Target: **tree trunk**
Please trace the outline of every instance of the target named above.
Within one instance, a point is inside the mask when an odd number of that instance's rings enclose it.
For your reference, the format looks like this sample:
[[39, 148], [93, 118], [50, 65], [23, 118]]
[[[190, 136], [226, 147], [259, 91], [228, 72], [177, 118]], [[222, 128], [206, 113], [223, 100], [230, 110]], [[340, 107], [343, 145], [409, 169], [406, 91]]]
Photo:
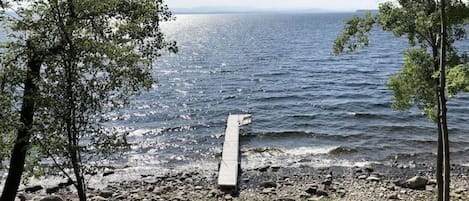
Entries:
[[[444, 190], [443, 192], [444, 187], [443, 174], [443, 142], [442, 127], [439, 118], [441, 111], [441, 107], [439, 95], [440, 91], [439, 90], [440, 81], [441, 80], [437, 79], [436, 80], [434, 88], [437, 100], [437, 112], [436, 110], [437, 124], [438, 137], [437, 146], [437, 158], [436, 169], [437, 191], [437, 200], [439, 201], [443, 201], [444, 199], [443, 194], [444, 196]], [[440, 71], [439, 70], [438, 47], [434, 46], [435, 47], [432, 47], [433, 52], [434, 64], [434, 71], [436, 72]]]
[[76, 157], [76, 154], [77, 152], [73, 153], [71, 153], [75, 155], [75, 157], [72, 156], [72, 163], [75, 175], [77, 181], [76, 185], [77, 191], [79, 198], [80, 201], [86, 201], [86, 188], [83, 175], [81, 171], [79, 163]]
[[14, 201], [18, 188], [20, 184], [25, 162], [26, 155], [29, 147], [31, 135], [31, 130], [33, 123], [33, 118], [35, 110], [36, 99], [38, 92], [38, 87], [36, 83], [40, 78], [40, 68], [43, 62], [34, 55], [33, 55], [27, 65], [27, 71], [24, 86], [22, 105], [20, 113], [20, 120], [22, 124], [17, 130], [17, 135], [14, 147], [12, 151], [9, 167], [8, 174], [2, 194], [0, 198], [1, 201]]
[[450, 201], [450, 160], [449, 137], [447, 124], [447, 120], [446, 91], [446, 63], [447, 41], [447, 34], [446, 11], [446, 0], [441, 0], [441, 39], [440, 46], [441, 44], [440, 59], [440, 82], [439, 97], [441, 106], [441, 110], [439, 116], [439, 121], [441, 124], [443, 143], [443, 149], [444, 157], [443, 155], [444, 172], [443, 176], [444, 186], [444, 201]]

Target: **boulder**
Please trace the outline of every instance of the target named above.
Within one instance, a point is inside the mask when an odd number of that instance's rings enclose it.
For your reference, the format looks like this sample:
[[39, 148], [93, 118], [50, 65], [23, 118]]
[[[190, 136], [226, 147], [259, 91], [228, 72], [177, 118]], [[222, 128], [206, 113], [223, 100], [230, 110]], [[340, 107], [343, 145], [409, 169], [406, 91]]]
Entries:
[[394, 182], [394, 184], [401, 187], [413, 189], [420, 190], [425, 190], [428, 180], [427, 179], [420, 176], [416, 176], [404, 181], [400, 180], [401, 181]]

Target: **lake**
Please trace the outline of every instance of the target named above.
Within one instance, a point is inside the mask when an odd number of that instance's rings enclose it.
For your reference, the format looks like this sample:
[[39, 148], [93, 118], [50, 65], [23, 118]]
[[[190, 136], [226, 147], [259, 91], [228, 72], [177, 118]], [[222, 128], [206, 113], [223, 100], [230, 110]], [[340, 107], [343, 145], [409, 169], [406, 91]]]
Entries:
[[[223, 143], [223, 134], [228, 114], [249, 113], [253, 115], [253, 123], [245, 131], [241, 141], [243, 167], [253, 168], [272, 163], [284, 166], [308, 165], [315, 166], [350, 166], [373, 162], [390, 163], [396, 157], [411, 157], [431, 161], [436, 151], [436, 127], [422, 112], [415, 108], [405, 112], [398, 112], [391, 109], [393, 95], [385, 85], [389, 77], [400, 69], [403, 61], [401, 51], [408, 47], [405, 38], [397, 38], [376, 28], [371, 37], [370, 47], [345, 55], [331, 56], [333, 41], [341, 32], [344, 19], [351, 17], [354, 13], [330, 13], [326, 14], [219, 14], [177, 15], [177, 21], [164, 24], [163, 29], [170, 39], [177, 40], [180, 52], [175, 55], [164, 54], [155, 64], [154, 75], [158, 82], [152, 89], [134, 98], [130, 108], [106, 115], [109, 120], [106, 125], [130, 132], [129, 140], [132, 144], [132, 150], [116, 163], [138, 167], [158, 168], [162, 171], [187, 168], [216, 169]], [[449, 102], [450, 137], [453, 163], [469, 164], [469, 114], [467, 106], [469, 95], [461, 95]], [[469, 42], [457, 44], [461, 51], [469, 51]]]

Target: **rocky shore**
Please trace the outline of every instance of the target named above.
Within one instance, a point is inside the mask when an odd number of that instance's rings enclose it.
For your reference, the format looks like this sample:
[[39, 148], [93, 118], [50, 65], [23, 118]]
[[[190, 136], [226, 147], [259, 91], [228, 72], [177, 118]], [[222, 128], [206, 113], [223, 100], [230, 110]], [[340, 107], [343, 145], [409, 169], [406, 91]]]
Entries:
[[[204, 174], [197, 172], [182, 172], [161, 176], [149, 175], [141, 175], [140, 179], [129, 181], [110, 182], [100, 188], [94, 187], [88, 190], [89, 200], [101, 201], [108, 200], [129, 200], [133, 201], [172, 200], [239, 200], [244, 201], [267, 200], [287, 201], [304, 200], [355, 200], [359, 201], [396, 200], [435, 200], [436, 192], [436, 182], [434, 178], [434, 170], [431, 165], [411, 161], [404, 164], [394, 164], [390, 165], [376, 164], [360, 167], [339, 167], [315, 168], [307, 166], [289, 167], [279, 167], [271, 165], [260, 168], [245, 170], [241, 173], [239, 193], [234, 194], [216, 189], [217, 172], [212, 172]], [[51, 188], [44, 189], [40, 186], [33, 186], [23, 189], [18, 200], [39, 200], [46, 201], [79, 200], [72, 192], [74, 188], [67, 183], [60, 183], [55, 189]], [[451, 193], [453, 200], [469, 200], [469, 168], [462, 166], [453, 166], [452, 173]], [[114, 172], [105, 172], [105, 176], [114, 174]]]

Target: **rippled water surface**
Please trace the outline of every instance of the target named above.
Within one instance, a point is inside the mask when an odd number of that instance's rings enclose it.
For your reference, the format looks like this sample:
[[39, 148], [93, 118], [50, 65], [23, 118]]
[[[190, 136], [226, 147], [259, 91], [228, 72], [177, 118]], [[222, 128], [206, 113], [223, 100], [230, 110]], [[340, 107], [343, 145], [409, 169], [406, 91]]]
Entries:
[[[108, 125], [131, 131], [130, 140], [133, 144], [132, 150], [119, 162], [126, 165], [167, 169], [180, 167], [187, 168], [195, 166], [215, 169], [222, 148], [223, 136], [227, 115], [231, 113], [249, 113], [253, 115], [253, 121], [241, 139], [243, 165], [250, 167], [261, 166], [271, 162], [287, 165], [354, 165], [366, 162], [386, 162], [397, 156], [401, 157], [417, 155], [430, 158], [435, 150], [436, 131], [433, 124], [417, 109], [402, 113], [391, 110], [392, 93], [384, 86], [390, 75], [397, 72], [402, 63], [401, 51], [407, 47], [406, 41], [375, 29], [370, 47], [348, 55], [330, 56], [334, 38], [341, 32], [344, 20], [353, 14], [247, 14], [213, 15], [178, 15], [176, 21], [163, 26], [168, 36], [178, 42], [180, 51], [177, 55], [165, 55], [155, 63], [154, 75], [159, 82], [153, 89], [137, 97], [129, 108], [109, 115]], [[469, 123], [468, 95], [462, 95], [450, 101], [449, 118], [454, 162], [465, 163], [469, 161], [467, 154], [469, 147]], [[469, 50], [467, 41], [458, 45], [461, 50]]]

